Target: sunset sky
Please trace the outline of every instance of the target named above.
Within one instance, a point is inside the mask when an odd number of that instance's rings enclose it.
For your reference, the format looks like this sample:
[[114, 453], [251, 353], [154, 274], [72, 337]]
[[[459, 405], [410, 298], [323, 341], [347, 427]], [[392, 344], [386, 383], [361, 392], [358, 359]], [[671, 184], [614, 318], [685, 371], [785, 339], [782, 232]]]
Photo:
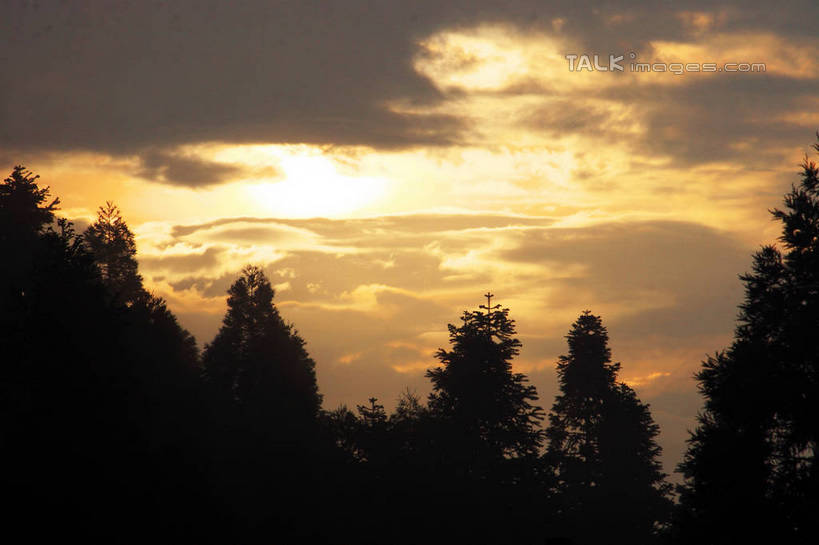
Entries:
[[[583, 309], [602, 316], [622, 378], [634, 387], [660, 425], [666, 471], [673, 471], [701, 403], [693, 376], [702, 359], [729, 344], [743, 287], [736, 275], [749, 270], [751, 253], [780, 234], [767, 209], [780, 206], [819, 127], [819, 4], [814, 0], [776, 5], [766, 2], [635, 2], [627, 9], [615, 3], [512, 1], [363, 2], [6, 1], [0, 19], [0, 165], [7, 175], [15, 164], [26, 165], [61, 199], [61, 214], [83, 229], [107, 199], [118, 205], [137, 238], [139, 267], [149, 289], [162, 296], [202, 346], [213, 338], [225, 310], [225, 292], [244, 264], [262, 265], [276, 288], [275, 302], [286, 320], [294, 323], [315, 361], [325, 408], [358, 404], [375, 395], [390, 408], [406, 386], [424, 395], [430, 390], [424, 371], [435, 364], [434, 351], [447, 345], [447, 323], [456, 323], [464, 309], [475, 309], [489, 289], [515, 320], [523, 347], [515, 369], [528, 374], [548, 411], [556, 393], [555, 361], [567, 349], [564, 336]], [[633, 72], [628, 63], [765, 63], [764, 72]], [[623, 56], [624, 72], [569, 71], [569, 55]]]

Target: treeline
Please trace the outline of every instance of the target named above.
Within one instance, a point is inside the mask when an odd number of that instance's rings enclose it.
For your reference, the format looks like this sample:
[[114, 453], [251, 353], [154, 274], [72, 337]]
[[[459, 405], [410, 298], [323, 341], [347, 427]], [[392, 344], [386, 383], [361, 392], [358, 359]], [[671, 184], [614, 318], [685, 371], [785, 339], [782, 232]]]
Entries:
[[201, 352], [161, 299], [146, 291], [137, 269], [135, 240], [116, 207], [108, 202], [83, 234], [55, 215], [59, 203], [21, 166], [0, 185], [0, 448], [5, 529], [32, 541], [59, 536], [110, 542], [285, 543], [567, 543], [582, 544], [735, 543], [754, 535], [794, 544], [815, 537], [817, 504], [816, 446], [819, 381], [816, 336], [819, 326], [819, 189], [816, 165], [805, 159], [801, 184], [785, 197], [786, 210], [773, 213], [782, 224], [785, 253], [768, 246], [754, 256], [754, 272], [742, 277], [747, 289], [734, 344], [706, 361], [697, 377], [706, 401], [681, 469], [686, 480], [675, 496], [660, 467], [657, 424], [633, 390], [618, 380], [619, 364], [612, 361], [606, 329], [599, 316], [584, 311], [567, 332], [568, 351], [557, 363], [560, 391], [548, 414], [538, 405], [537, 391], [511, 364], [521, 347], [508, 309], [490, 303], [463, 313], [459, 325], [449, 325], [450, 345], [437, 351], [438, 364], [426, 372], [433, 391], [426, 400], [406, 391], [391, 414], [374, 397], [354, 409], [323, 410], [313, 362], [300, 335], [277, 313], [272, 286], [259, 267], [247, 266], [228, 290], [228, 308], [218, 334]]

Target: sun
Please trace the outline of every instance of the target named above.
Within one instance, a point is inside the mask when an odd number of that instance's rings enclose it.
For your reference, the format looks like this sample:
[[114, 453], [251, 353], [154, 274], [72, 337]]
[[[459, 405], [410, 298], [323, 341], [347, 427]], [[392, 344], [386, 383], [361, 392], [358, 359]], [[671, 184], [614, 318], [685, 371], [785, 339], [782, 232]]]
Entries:
[[314, 217], [338, 217], [351, 216], [372, 205], [384, 195], [387, 184], [386, 180], [371, 177], [353, 176], [340, 173], [337, 165], [332, 159], [318, 152], [304, 151], [298, 152], [290, 151], [278, 154], [277, 162], [281, 175], [276, 181], [253, 184], [246, 187], [257, 204], [272, 214], [281, 217], [299, 218]]

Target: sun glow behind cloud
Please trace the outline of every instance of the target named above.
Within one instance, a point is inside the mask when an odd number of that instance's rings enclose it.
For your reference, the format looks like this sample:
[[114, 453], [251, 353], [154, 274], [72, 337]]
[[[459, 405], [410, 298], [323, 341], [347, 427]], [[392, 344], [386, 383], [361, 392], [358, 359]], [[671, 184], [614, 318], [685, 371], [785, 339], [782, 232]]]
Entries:
[[339, 173], [333, 160], [319, 153], [304, 152], [297, 155], [279, 156], [278, 164], [283, 173], [281, 180], [247, 185], [247, 191], [253, 198], [267, 213], [280, 217], [295, 218], [353, 216], [365, 208], [374, 204], [383, 197], [388, 185], [387, 181], [379, 178], [362, 176], [349, 176]]

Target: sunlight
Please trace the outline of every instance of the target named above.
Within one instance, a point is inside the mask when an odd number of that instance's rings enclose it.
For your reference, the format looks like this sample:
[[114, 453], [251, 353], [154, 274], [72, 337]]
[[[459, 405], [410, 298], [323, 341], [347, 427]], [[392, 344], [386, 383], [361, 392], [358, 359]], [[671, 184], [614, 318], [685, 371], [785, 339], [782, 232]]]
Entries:
[[311, 153], [304, 153], [297, 155], [280, 155], [278, 165], [283, 174], [281, 181], [251, 185], [247, 189], [257, 204], [276, 216], [294, 218], [348, 216], [375, 202], [384, 195], [387, 181], [372, 177], [357, 177], [340, 174], [332, 160], [322, 155]]
[[[420, 44], [425, 53], [415, 60], [415, 70], [428, 76], [439, 85], [460, 87], [475, 90], [486, 90], [499, 89], [526, 74], [528, 68], [526, 59], [521, 51], [500, 44], [490, 36], [485, 36], [486, 32], [479, 34], [470, 34], [445, 32], [431, 37]], [[498, 35], [497, 30], [491, 34]]]

